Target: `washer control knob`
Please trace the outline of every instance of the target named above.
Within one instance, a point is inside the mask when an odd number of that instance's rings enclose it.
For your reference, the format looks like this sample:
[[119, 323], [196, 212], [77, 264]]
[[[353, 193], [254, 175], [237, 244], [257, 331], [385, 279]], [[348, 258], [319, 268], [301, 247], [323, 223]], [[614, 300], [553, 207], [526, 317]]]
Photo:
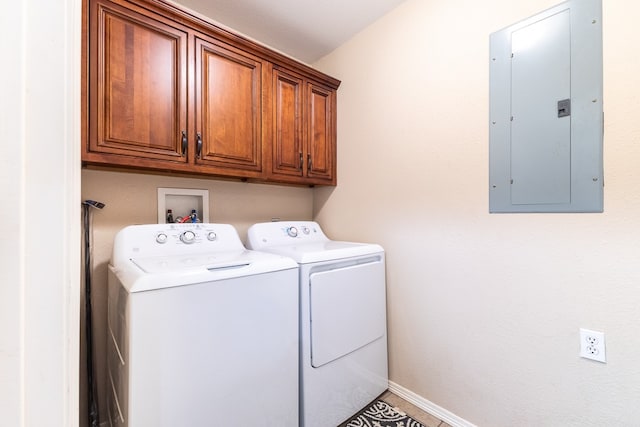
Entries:
[[310, 229], [308, 227], [304, 226], [303, 225], [302, 230], [305, 235], [308, 235], [310, 233]]
[[156, 242], [162, 244], [166, 243], [168, 239], [167, 235], [166, 234], [161, 232], [162, 233], [158, 233], [156, 237]]
[[187, 230], [180, 235], [180, 239], [183, 243], [188, 244], [194, 243], [195, 241], [196, 236], [194, 232], [192, 231]]
[[210, 241], [215, 241], [217, 238], [217, 236], [215, 232], [211, 231], [207, 233], [207, 239]]
[[287, 229], [287, 234], [291, 237], [297, 237], [298, 233], [298, 229], [297, 228], [292, 226]]

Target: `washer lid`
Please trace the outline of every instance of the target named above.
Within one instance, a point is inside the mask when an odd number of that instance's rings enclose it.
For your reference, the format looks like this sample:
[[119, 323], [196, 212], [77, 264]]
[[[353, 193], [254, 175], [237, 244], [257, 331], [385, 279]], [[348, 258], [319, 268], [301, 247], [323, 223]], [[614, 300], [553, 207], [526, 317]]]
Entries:
[[252, 262], [248, 257], [244, 256], [245, 251], [237, 252], [217, 252], [206, 254], [195, 254], [187, 256], [162, 256], [139, 258], [132, 258], [131, 262], [137, 266], [146, 273], [153, 274], [160, 274], [173, 271], [206, 269], [210, 271], [222, 269], [243, 267], [248, 265]]
[[218, 252], [175, 257], [159, 256], [132, 258], [125, 266], [109, 267], [112, 273], [116, 275], [126, 290], [131, 293], [224, 280], [272, 273], [285, 270], [297, 269], [298, 265], [292, 259], [274, 254], [245, 250], [239, 252]]

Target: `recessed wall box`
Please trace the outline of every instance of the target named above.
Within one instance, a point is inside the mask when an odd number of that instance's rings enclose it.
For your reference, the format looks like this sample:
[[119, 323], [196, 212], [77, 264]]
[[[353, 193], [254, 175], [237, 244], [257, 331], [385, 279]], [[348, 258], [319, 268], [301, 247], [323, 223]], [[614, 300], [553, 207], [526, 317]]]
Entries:
[[490, 35], [489, 212], [603, 212], [603, 158], [602, 9], [601, 0], [570, 0]]
[[200, 222], [209, 223], [209, 190], [195, 189], [165, 188], [158, 188], [158, 223], [163, 224], [167, 223], [167, 210], [171, 208], [174, 219], [188, 215], [195, 209]]

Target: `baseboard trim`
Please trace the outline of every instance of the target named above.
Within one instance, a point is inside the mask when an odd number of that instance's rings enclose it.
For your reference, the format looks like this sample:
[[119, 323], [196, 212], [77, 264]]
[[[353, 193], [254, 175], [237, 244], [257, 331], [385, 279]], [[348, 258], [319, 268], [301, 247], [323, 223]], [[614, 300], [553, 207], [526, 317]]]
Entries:
[[389, 390], [400, 397], [426, 412], [440, 419], [453, 427], [477, 427], [477, 426], [428, 400], [405, 388], [396, 383], [389, 381]]

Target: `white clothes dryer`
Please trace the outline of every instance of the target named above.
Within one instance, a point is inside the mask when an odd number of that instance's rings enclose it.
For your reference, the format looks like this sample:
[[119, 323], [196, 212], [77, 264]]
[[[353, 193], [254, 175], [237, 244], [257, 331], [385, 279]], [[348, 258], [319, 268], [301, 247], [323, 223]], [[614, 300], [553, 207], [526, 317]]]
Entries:
[[300, 305], [300, 425], [306, 427], [335, 427], [362, 409], [388, 388], [385, 267], [384, 249], [379, 245], [329, 240], [315, 221], [284, 221], [255, 224], [249, 228], [247, 246], [252, 249], [287, 256], [299, 263]]
[[152, 224], [126, 227], [116, 235], [108, 278], [108, 416], [112, 426], [149, 427], [254, 425], [279, 427], [298, 425], [298, 265], [289, 258], [246, 250], [233, 227], [225, 224]]

